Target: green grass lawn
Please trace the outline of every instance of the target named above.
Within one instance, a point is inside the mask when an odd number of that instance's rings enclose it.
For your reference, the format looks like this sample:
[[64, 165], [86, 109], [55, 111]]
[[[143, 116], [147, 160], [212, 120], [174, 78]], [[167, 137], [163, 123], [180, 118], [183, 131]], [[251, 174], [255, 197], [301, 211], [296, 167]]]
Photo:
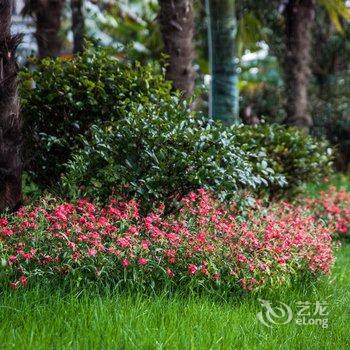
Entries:
[[349, 349], [350, 301], [350, 246], [345, 246], [338, 253], [338, 258], [332, 277], [323, 281], [318, 285], [302, 290], [284, 290], [269, 296], [259, 296], [274, 301], [282, 301], [290, 306], [296, 312], [296, 301], [310, 301], [313, 308], [316, 301], [328, 301], [328, 328], [314, 325], [296, 325], [294, 321], [286, 325], [279, 325], [269, 328], [261, 324], [255, 316], [262, 309], [256, 296], [243, 299], [220, 301], [210, 296], [151, 296], [112, 294], [104, 293], [100, 296], [90, 293], [63, 293], [58, 291], [34, 290], [6, 292], [1, 295], [0, 316], [0, 349], [164, 349]]

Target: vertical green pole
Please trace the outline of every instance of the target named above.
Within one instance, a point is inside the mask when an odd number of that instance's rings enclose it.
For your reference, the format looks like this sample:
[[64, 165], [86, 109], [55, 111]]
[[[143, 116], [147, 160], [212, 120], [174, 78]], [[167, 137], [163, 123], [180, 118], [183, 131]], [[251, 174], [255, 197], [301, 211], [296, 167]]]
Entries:
[[237, 30], [237, 22], [235, 10], [235, 0], [206, 0], [207, 10], [209, 21], [208, 28], [209, 48], [209, 57], [212, 76], [210, 98], [210, 116], [214, 119], [221, 120], [224, 124], [229, 125], [240, 123], [239, 114], [239, 98], [236, 54], [235, 50]]

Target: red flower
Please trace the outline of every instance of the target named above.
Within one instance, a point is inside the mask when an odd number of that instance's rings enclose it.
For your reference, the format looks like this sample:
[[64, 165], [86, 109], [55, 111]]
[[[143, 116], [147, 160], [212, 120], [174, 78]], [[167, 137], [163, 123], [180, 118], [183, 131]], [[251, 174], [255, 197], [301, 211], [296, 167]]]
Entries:
[[15, 289], [19, 288], [18, 287], [18, 282], [12, 282], [9, 284], [10, 288]]
[[19, 283], [20, 282], [22, 286], [26, 286], [28, 282], [28, 280], [26, 276], [22, 275], [19, 279]]
[[34, 256], [30, 253], [23, 253], [22, 255], [24, 259], [28, 261], [29, 260]]
[[2, 231], [3, 235], [8, 237], [13, 235], [14, 233], [12, 229], [8, 228], [7, 229], [6, 227], [2, 229]]
[[277, 261], [279, 265], [285, 265], [286, 263], [286, 259], [284, 258], [279, 258]]
[[74, 252], [71, 256], [72, 260], [75, 262], [76, 262], [80, 259], [81, 255], [80, 252]]

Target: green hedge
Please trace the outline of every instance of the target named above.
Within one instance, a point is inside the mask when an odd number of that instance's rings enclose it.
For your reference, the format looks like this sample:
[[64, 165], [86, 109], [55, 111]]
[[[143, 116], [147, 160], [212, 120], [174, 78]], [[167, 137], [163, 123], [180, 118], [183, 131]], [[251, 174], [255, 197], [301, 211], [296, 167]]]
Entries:
[[141, 197], [150, 208], [154, 203], [165, 201], [169, 203], [193, 190], [202, 187], [212, 190], [221, 199], [235, 197], [240, 189], [246, 189], [259, 195], [285, 196], [294, 195], [307, 180], [317, 181], [330, 173], [332, 158], [328, 144], [322, 140], [317, 140], [299, 131], [278, 126], [262, 126], [256, 127], [240, 126], [228, 128], [209, 120], [198, 113], [189, 111], [188, 103], [171, 91], [171, 84], [166, 80], [159, 64], [143, 65], [117, 61], [108, 50], [88, 48], [85, 53], [70, 60], [43, 60], [33, 72], [26, 70], [21, 75], [22, 112], [25, 120], [28, 146], [30, 178], [43, 187], [59, 184], [62, 176], [65, 189], [71, 197], [89, 195], [104, 202], [111, 193]]
[[120, 119], [112, 122], [93, 126], [92, 138], [85, 138], [83, 148], [74, 153], [69, 163], [64, 183], [70, 194], [77, 197], [87, 195], [105, 201], [112, 192], [121, 195], [135, 196], [143, 199], [143, 203], [154, 203], [162, 201], [170, 201], [201, 187], [213, 190], [219, 198], [233, 197], [239, 188], [256, 188], [273, 183], [283, 182], [283, 178], [275, 175], [262, 151], [256, 155], [242, 150], [237, 143], [236, 137], [232, 130], [204, 119], [186, 109], [186, 103], [171, 95], [159, 105], [152, 104], [144, 105], [134, 104], [133, 110]]
[[240, 189], [246, 189], [260, 196], [291, 197], [301, 189], [302, 185], [311, 179], [317, 181], [330, 174], [332, 161], [331, 151], [326, 141], [314, 139], [297, 130], [278, 126], [264, 126], [260, 127], [242, 126], [228, 128], [205, 119], [185, 109], [180, 101], [173, 97], [163, 101], [161, 105], [134, 105], [134, 110], [119, 120], [105, 125], [94, 125], [92, 139], [85, 139], [83, 148], [74, 153], [68, 165], [68, 170], [64, 182], [69, 193], [76, 197], [86, 195], [105, 201], [111, 193], [138, 197], [150, 206], [154, 203], [163, 202], [170, 204], [172, 200], [180, 197], [195, 189], [202, 188], [210, 189], [221, 199], [235, 198]]
[[89, 47], [85, 53], [70, 60], [54, 59], [46, 59], [40, 62], [34, 71], [26, 70], [22, 71], [20, 89], [22, 112], [26, 127], [28, 168], [37, 183], [46, 186], [56, 184], [65, 168], [64, 165], [70, 156], [70, 152], [81, 146], [79, 134], [87, 135], [92, 124], [122, 117], [130, 110], [130, 103], [158, 103], [163, 97], [167, 97], [171, 90], [171, 84], [164, 79], [164, 75], [158, 64], [141, 65], [118, 61], [107, 49], [95, 50]]
[[[247, 126], [239, 126], [235, 132], [240, 149], [251, 154], [258, 154], [261, 152], [268, 157], [268, 165], [275, 173], [283, 177], [286, 182], [282, 189], [274, 183], [270, 185], [269, 191], [272, 195], [279, 196], [287, 195], [291, 196], [298, 192], [305, 183], [310, 182], [317, 182], [332, 173], [333, 167], [333, 150], [325, 139], [321, 138], [314, 138], [297, 129], [278, 125], [260, 125], [251, 127]], [[251, 162], [254, 163], [254, 158], [251, 158]]]

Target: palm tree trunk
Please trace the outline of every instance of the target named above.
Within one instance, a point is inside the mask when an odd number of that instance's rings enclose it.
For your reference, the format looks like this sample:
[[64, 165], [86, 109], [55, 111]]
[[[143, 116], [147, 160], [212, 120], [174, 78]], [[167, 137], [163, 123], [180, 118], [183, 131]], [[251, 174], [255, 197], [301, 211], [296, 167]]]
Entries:
[[190, 96], [193, 92], [195, 84], [195, 75], [193, 65], [193, 60], [194, 54], [193, 47], [194, 25], [193, 0], [159, 0], [160, 8], [159, 18], [164, 45], [165, 53], [169, 56], [169, 60], [167, 68], [167, 79], [173, 81], [174, 88], [183, 91], [185, 96]]
[[287, 107], [286, 105], [287, 116], [285, 123], [288, 125], [299, 127], [308, 132], [313, 123], [312, 118], [308, 109], [308, 90], [311, 73], [310, 65], [311, 57], [310, 57], [312, 38], [312, 29], [315, 18], [316, 5], [315, 0], [289, 0], [285, 10], [285, 30], [286, 52], [284, 63], [285, 84], [287, 100]]
[[28, 14], [35, 18], [36, 22], [36, 37], [38, 45], [39, 55], [40, 59], [47, 57], [58, 57], [61, 51], [62, 42], [59, 36], [59, 31], [61, 27], [61, 17], [64, 4], [64, 0], [26, 0], [25, 6], [22, 12], [24, 16]]
[[7, 209], [14, 210], [20, 205], [21, 199], [21, 185], [22, 163], [21, 147], [22, 143], [22, 133], [21, 135], [22, 124], [19, 115], [19, 105], [17, 89], [17, 66], [15, 56], [16, 49], [20, 39], [18, 36], [11, 36], [11, 20], [12, 0], [0, 0], [0, 211]]
[[73, 42], [73, 52], [74, 54], [78, 53], [83, 52], [84, 48], [84, 7], [83, 0], [71, 0], [72, 20]]
[[210, 106], [210, 113], [211, 117], [221, 120], [227, 125], [239, 123], [239, 99], [236, 54], [235, 44], [237, 31], [237, 23], [235, 11], [235, 0], [207, 0], [207, 9], [209, 20], [209, 47], [210, 63], [212, 79], [211, 83]]

